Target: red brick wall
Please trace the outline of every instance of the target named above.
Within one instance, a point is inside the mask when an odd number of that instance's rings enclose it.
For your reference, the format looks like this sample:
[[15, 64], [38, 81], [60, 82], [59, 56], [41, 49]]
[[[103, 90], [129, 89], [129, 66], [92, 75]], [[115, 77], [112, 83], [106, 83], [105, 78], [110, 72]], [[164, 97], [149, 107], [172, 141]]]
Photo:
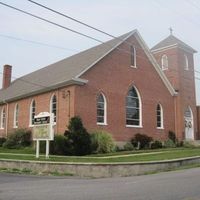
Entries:
[[[174, 100], [159, 76], [134, 37], [129, 38], [128, 42], [132, 42], [136, 47], [137, 55], [137, 69], [130, 67], [130, 54], [117, 50], [115, 50], [98, 63], [81, 77], [90, 81], [85, 86], [77, 86], [75, 90], [75, 115], [81, 116], [84, 124], [89, 131], [96, 129], [104, 129], [110, 132], [117, 141], [125, 141], [131, 138], [135, 133], [144, 133], [155, 138], [160, 139], [166, 138], [169, 130], [175, 131], [174, 118]], [[142, 128], [130, 128], [126, 127], [126, 111], [125, 107], [126, 103], [126, 96], [129, 89], [132, 85], [136, 86], [141, 96], [142, 102]], [[99, 92], [103, 92], [107, 100], [107, 119], [108, 125], [102, 126], [96, 124], [96, 97]], [[158, 103], [162, 104], [164, 112], [164, 129], [160, 130], [156, 128], [156, 107]], [[130, 48], [125, 42], [119, 47], [128, 51]]]
[[[154, 53], [154, 55], [158, 63], [161, 64], [161, 58], [164, 54], [168, 56], [168, 60], [169, 68], [168, 70], [164, 70], [165, 75], [166, 75], [176, 90], [178, 90], [178, 94], [176, 106], [177, 107], [177, 111], [176, 113], [177, 117], [176, 122], [177, 120], [177, 127], [176, 131], [178, 138], [183, 139], [185, 139], [185, 135], [184, 116], [185, 109], [189, 106], [190, 106], [193, 112], [194, 124], [194, 134], [196, 139], [197, 137], [197, 121], [196, 100], [195, 90], [194, 71], [194, 67], [193, 54], [186, 51], [186, 50], [176, 47], [175, 48], [164, 50]], [[189, 70], [185, 70], [184, 67], [185, 62], [184, 55], [185, 54], [188, 56]]]
[[[19, 116], [18, 118], [19, 128], [32, 128], [29, 126], [30, 106], [32, 99], [34, 99], [36, 103], [36, 115], [40, 113], [41, 112], [49, 112], [50, 110], [50, 100], [52, 95], [55, 94], [57, 98], [57, 119], [59, 119], [56, 124], [54, 128], [55, 132], [63, 134], [66, 129], [67, 124], [68, 126], [69, 118], [74, 115], [74, 86], [69, 86], [71, 87], [67, 87], [50, 92], [38, 95], [24, 99], [14, 102], [9, 103], [9, 107], [8, 118], [9, 118], [8, 125], [8, 134], [14, 130], [13, 126], [14, 122], [13, 123], [14, 117], [14, 112], [16, 103], [18, 103], [19, 107]], [[2, 129], [0, 129], [0, 137], [5, 136], [6, 136], [6, 128]], [[70, 104], [69, 101], [69, 95], [70, 97]], [[68, 90], [69, 92], [70, 90], [70, 96], [69, 94]], [[6, 104], [4, 106], [7, 108]], [[1, 106], [0, 110], [3, 107]]]

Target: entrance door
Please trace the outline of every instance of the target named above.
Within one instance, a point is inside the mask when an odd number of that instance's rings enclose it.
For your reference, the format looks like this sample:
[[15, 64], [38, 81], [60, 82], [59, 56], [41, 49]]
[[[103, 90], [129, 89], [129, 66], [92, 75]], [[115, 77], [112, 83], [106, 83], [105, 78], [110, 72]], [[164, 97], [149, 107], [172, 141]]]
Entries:
[[185, 139], [188, 140], [192, 140], [190, 139], [194, 140], [194, 132], [193, 119], [193, 115], [192, 111], [190, 107], [186, 107], [188, 108], [186, 109], [184, 114], [185, 126]]

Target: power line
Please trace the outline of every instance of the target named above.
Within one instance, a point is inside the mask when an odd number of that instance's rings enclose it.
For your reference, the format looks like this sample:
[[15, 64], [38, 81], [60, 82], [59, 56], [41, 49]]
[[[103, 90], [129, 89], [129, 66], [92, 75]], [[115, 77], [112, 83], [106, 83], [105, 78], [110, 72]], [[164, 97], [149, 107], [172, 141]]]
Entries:
[[31, 40], [24, 39], [20, 38], [7, 35], [1, 34], [0, 33], [0, 37], [1, 37], [14, 40], [26, 42], [39, 45], [45, 46], [53, 48], [61, 49], [64, 50], [73, 51], [75, 52], [76, 50], [63, 47], [55, 45], [44, 43]]
[[62, 13], [46, 6], [44, 5], [31, 0], [27, 0], [30, 2], [44, 8], [53, 12], [67, 18], [76, 22], [85, 26], [101, 33], [116, 39], [118, 39], [117, 37], [113, 35], [101, 30], [97, 28], [95, 28], [95, 27], [85, 23], [70, 16]]
[[54, 25], [67, 30], [77, 34], [93, 40], [100, 43], [104, 43], [104, 42], [100, 40], [95, 38], [82, 33], [75, 30], [69, 28], [65, 26], [63, 26], [55, 22], [53, 22], [51, 21], [36, 15], [31, 13], [15, 7], [4, 3], [2, 2], [0, 2], [1, 5], [8, 7], [12, 9], [16, 10], [25, 14], [41, 20], [53, 25]]
[[[101, 33], [108, 36], [123, 42], [131, 46], [134, 45], [130, 43], [121, 39], [120, 38], [113, 35], [109, 33], [99, 29], [84, 22], [76, 19], [75, 18], [60, 12], [53, 9], [44, 5], [39, 3], [32, 0], [26, 0], [28, 1], [39, 6], [48, 10], [62, 16], [78, 23], [92, 29]], [[143, 48], [139, 47], [137, 47], [141, 49]]]
[[[66, 27], [56, 23], [48, 20], [44, 18], [38, 16], [25, 11], [9, 5], [1, 2], [0, 3], [1, 4], [8, 7], [23, 13], [31, 16], [46, 22], [60, 27], [73, 32], [88, 38], [91, 39], [92, 39], [101, 43], [105, 44], [104, 42], [97, 39], [84, 34], [76, 31], [72, 29], [70, 29]], [[117, 47], [115, 48], [121, 50], [122, 50], [127, 53], [131, 55], [131, 53], [130, 52], [123, 49], [121, 49]], [[112, 37], [116, 38], [115, 36], [113, 36], [107, 33], [100, 30], [100, 31]], [[145, 56], [141, 56], [135, 55], [138, 57], [142, 58], [146, 60], [147, 59], [143, 57]], [[39, 86], [45, 87], [47, 86], [43, 86], [41, 85]], [[28, 0], [28, 1], [33, 2], [33, 1]], [[86, 24], [82, 22], [80, 22], [83, 24]], [[99, 29], [94, 28], [97, 30], [99, 30]], [[120, 38], [117, 38], [117, 39], [121, 40], [120, 39]], [[18, 79], [22, 80], [21, 78]], [[32, 82], [27, 81], [30, 83]], [[128, 43], [129, 45], [131, 44], [129, 43]], [[39, 84], [34, 84], [36, 85], [37, 85]], [[25, 81], [27, 82], [26, 79]], [[125, 40], [124, 42], [126, 42]], [[33, 84], [35, 83], [31, 83]]]
[[[12, 6], [4, 3], [0, 2], [0, 4], [10, 8], [18, 11], [33, 17], [41, 20], [54, 25], [67, 30], [77, 34], [85, 37], [89, 39], [91, 39], [95, 41], [100, 43], [104, 44], [106, 43], [102, 41], [93, 37], [87, 35], [82, 33], [69, 28], [59, 24], [46, 19], [41, 17], [28, 12], [18, 8]], [[123, 51], [129, 54], [131, 54], [130, 52], [123, 49], [121, 49], [117, 47], [115, 48], [122, 51]], [[108, 46], [111, 46], [107, 44], [105, 44]]]
[[[28, 12], [12, 6], [4, 3], [0, 2], [0, 4], [10, 8], [18, 11], [33, 17], [41, 20], [54, 25], [67, 30], [80, 35], [93, 40], [106, 45], [109, 46], [111, 46], [102, 41], [93, 37], [87, 35], [82, 33], [69, 28], [59, 24], [46, 19], [41, 17]], [[115, 48], [126, 53], [130, 55], [131, 55], [133, 54], [128, 51], [124, 49], [117, 47]], [[140, 56], [138, 56], [136, 53], [136, 57], [139, 57], [142, 59], [146, 60], [146, 59]], [[122, 40], [119, 38], [118, 38], [119, 40], [124, 42], [127, 43], [126, 41]], [[141, 49], [143, 48], [139, 47], [137, 48], [141, 48]]]

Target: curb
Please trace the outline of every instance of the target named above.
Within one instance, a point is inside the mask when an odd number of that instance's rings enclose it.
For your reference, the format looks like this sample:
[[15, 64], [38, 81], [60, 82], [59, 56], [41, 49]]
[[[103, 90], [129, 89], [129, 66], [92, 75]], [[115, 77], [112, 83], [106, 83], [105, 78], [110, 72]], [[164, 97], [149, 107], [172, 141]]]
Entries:
[[200, 156], [191, 157], [169, 160], [142, 162], [137, 162], [115, 163], [85, 163], [63, 162], [36, 161], [20, 160], [0, 159], [0, 168], [15, 169], [13, 168], [22, 169], [29, 169], [34, 172], [39, 173], [44, 173], [57, 172], [62, 174], [67, 173], [75, 175], [73, 176], [86, 177], [98, 178], [117, 177], [121, 177], [130, 176], [141, 175], [149, 173], [154, 173], [160, 171], [164, 171], [173, 169], [178, 167], [187, 165], [200, 163]]

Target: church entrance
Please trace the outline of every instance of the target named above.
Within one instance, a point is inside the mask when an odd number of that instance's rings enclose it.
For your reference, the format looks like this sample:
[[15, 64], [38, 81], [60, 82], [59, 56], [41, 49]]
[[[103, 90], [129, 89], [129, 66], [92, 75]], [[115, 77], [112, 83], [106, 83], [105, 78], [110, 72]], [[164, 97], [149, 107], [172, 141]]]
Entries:
[[186, 107], [188, 108], [186, 109], [184, 114], [185, 126], [185, 139], [188, 140], [194, 140], [194, 132], [193, 119], [193, 115], [192, 111], [190, 107]]

